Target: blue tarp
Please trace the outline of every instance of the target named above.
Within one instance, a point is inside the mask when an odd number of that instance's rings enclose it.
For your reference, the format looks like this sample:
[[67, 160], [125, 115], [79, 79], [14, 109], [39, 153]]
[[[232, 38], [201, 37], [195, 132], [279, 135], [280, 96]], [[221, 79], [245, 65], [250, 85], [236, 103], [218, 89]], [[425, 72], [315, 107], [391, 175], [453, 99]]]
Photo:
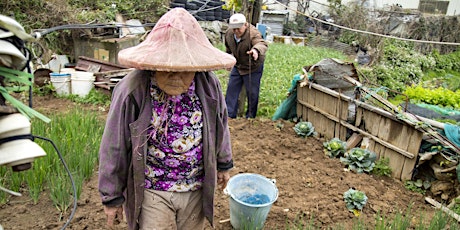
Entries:
[[457, 146], [460, 147], [460, 127], [455, 125], [447, 124], [445, 124], [444, 127], [444, 133], [447, 138]]
[[292, 80], [291, 82], [291, 86], [289, 90], [289, 95], [280, 105], [275, 112], [272, 118], [272, 120], [276, 120], [281, 119], [287, 120], [295, 118], [297, 116], [296, 111], [297, 86], [297, 82], [302, 79], [300, 74], [296, 74]]

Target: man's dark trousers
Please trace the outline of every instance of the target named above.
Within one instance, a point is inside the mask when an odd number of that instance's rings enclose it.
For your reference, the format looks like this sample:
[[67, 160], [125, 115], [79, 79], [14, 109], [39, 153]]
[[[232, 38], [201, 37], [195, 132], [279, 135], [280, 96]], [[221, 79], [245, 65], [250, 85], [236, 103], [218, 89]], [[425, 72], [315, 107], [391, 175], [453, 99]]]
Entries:
[[228, 112], [228, 116], [231, 118], [236, 118], [238, 110], [238, 99], [241, 89], [244, 83], [246, 90], [248, 102], [248, 108], [246, 114], [246, 118], [255, 118], [257, 111], [259, 98], [260, 84], [262, 76], [264, 65], [262, 64], [258, 69], [250, 74], [244, 75], [240, 75], [236, 67], [233, 67], [231, 71], [226, 93], [226, 101]]

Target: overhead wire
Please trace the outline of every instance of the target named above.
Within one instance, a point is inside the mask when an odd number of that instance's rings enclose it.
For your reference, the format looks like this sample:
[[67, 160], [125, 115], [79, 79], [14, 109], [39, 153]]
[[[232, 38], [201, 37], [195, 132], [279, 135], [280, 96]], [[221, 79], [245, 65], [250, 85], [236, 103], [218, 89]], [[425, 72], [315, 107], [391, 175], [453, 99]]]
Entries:
[[[153, 27], [157, 23], [145, 23], [138, 25], [134, 25], [123, 23], [98, 23], [96, 24], [70, 24], [62, 25], [45, 29], [37, 29], [33, 30], [32, 35], [37, 38], [39, 38], [54, 31], [70, 29], [96, 29], [103, 28], [101, 29], [110, 28], [120, 28], [143, 27]], [[210, 6], [206, 5], [212, 0], [201, 1], [197, 0], [196, 1], [204, 4], [197, 10], [189, 10], [192, 15], [194, 15], [199, 12], [205, 12], [213, 10], [223, 6]]]
[[49, 28], [45, 29], [37, 29], [33, 31], [32, 35], [37, 38], [39, 38], [45, 35], [58, 30], [75, 29], [88, 29], [109, 28], [121, 28], [140, 27], [149, 26], [153, 26], [157, 23], [146, 23], [139, 25], [133, 25], [122, 23], [100, 23], [98, 24], [68, 24]]
[[431, 44], [448, 45], [452, 45], [459, 46], [460, 44], [460, 43], [450, 42], [442, 42], [436, 41], [422, 40], [412, 39], [393, 36], [368, 31], [355, 29], [343, 26], [330, 22], [322, 20], [318, 18], [313, 17], [297, 10], [290, 7], [289, 6], [282, 3], [277, 0], [275, 0], [276, 3], [290, 10], [307, 17], [310, 19], [320, 22], [324, 24], [330, 25], [341, 29], [359, 33], [372, 35], [382, 37], [393, 39], [401, 40], [405, 41], [422, 43]]

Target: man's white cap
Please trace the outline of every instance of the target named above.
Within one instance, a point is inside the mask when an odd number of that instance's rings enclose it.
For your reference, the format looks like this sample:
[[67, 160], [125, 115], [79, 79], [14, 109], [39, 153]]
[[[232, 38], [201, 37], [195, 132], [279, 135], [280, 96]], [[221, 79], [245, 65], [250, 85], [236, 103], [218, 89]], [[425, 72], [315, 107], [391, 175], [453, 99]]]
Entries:
[[231, 29], [241, 28], [246, 22], [246, 18], [243, 14], [237, 13], [232, 15], [229, 20], [229, 26], [227, 26]]

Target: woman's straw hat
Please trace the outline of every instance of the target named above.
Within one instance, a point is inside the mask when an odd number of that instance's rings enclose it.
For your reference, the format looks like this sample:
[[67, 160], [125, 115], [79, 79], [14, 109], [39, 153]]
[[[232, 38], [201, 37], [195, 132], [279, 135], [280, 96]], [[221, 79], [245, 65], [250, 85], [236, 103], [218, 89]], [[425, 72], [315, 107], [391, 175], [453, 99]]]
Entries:
[[195, 72], [208, 71], [220, 69], [231, 69], [236, 62], [236, 60], [233, 56], [213, 47], [195, 18], [183, 8], [174, 8], [161, 17], [153, 29], [144, 41], [136, 46], [121, 50], [118, 55], [119, 63], [125, 66], [145, 70], [151, 70], [173, 72]]

